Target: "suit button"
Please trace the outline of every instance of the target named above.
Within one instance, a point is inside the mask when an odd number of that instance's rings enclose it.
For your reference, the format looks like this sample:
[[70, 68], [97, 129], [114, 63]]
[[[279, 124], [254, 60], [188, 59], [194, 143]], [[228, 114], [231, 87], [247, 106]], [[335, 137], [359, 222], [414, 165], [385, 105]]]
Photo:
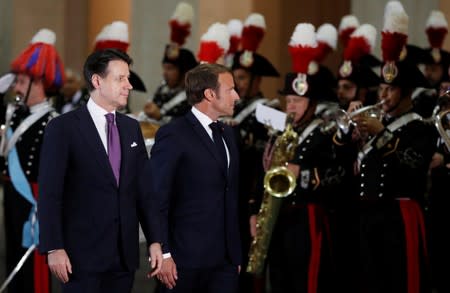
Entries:
[[118, 223], [119, 221], [119, 219], [118, 218], [114, 218], [114, 223]]

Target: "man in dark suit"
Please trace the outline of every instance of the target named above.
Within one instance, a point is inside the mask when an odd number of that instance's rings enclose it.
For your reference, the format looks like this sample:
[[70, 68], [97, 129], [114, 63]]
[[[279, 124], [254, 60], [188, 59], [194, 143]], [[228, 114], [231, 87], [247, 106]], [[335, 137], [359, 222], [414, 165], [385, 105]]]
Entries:
[[200, 292], [229, 293], [237, 291], [241, 257], [238, 217], [238, 152], [232, 128], [215, 121], [220, 117], [233, 114], [234, 106], [239, 97], [234, 87], [233, 77], [229, 69], [221, 65], [213, 64], [201, 64], [188, 72], [186, 78], [186, 89], [188, 101], [193, 107], [187, 114], [160, 128], [157, 133], [155, 144], [152, 149], [149, 167], [151, 176], [152, 193], [158, 196], [163, 217], [161, 228], [164, 257], [162, 268], [157, 278], [166, 286], [162, 286], [161, 292]]
[[138, 122], [117, 112], [117, 109], [125, 105], [132, 86], [129, 81], [131, 58], [125, 53], [112, 48], [92, 53], [87, 59], [84, 66], [84, 74], [90, 93], [90, 98], [87, 105], [62, 115], [49, 124], [45, 132], [40, 164], [38, 213], [40, 224], [40, 253], [47, 253], [49, 266], [54, 275], [63, 283], [63, 292], [131, 292], [135, 271], [138, 266], [138, 230], [140, 221], [148, 242], [153, 275], [159, 271], [162, 261], [157, 206], [152, 204], [143, 184], [148, 181], [141, 169], [148, 158]]

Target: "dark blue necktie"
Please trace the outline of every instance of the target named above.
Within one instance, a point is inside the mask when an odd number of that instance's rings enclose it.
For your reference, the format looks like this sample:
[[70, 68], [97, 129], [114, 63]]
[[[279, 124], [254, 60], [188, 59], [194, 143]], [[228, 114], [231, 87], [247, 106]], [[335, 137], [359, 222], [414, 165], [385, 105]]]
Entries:
[[118, 185], [119, 185], [120, 172], [121, 156], [120, 139], [118, 129], [115, 123], [115, 116], [112, 112], [105, 115], [107, 122], [107, 143], [108, 155], [110, 163]]
[[225, 147], [222, 136], [223, 130], [223, 125], [219, 122], [212, 122], [209, 126], [212, 130], [213, 138], [215, 147], [216, 147], [221, 163], [225, 170], [228, 168], [227, 157]]

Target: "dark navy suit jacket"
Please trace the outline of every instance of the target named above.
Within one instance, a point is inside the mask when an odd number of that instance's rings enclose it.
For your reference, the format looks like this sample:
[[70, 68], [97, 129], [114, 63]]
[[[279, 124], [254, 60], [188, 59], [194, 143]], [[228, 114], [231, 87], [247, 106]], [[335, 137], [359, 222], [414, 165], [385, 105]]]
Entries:
[[152, 148], [149, 165], [152, 183], [152, 194], [156, 195], [160, 201], [162, 217], [161, 226], [163, 252], [170, 252], [177, 266], [187, 268], [205, 268], [222, 265], [226, 262], [237, 265], [241, 264], [241, 254], [238, 221], [238, 152], [231, 127], [225, 126], [223, 136], [230, 154], [230, 163], [227, 171], [221, 164], [218, 153], [211, 138], [195, 116], [189, 110], [187, 114], [160, 128], [156, 134], [155, 143]]
[[137, 268], [139, 263], [138, 222], [140, 221], [149, 243], [159, 242], [159, 218], [156, 205], [152, 203], [148, 192], [145, 192], [145, 182], [148, 182], [148, 174], [142, 173], [144, 165], [148, 158], [140, 128], [136, 120], [116, 112], [116, 121], [120, 135], [121, 151], [121, 159], [120, 182], [118, 187], [104, 147], [97, 130], [86, 106], [62, 115], [52, 120], [46, 127], [40, 161], [39, 182], [38, 216], [40, 223], [40, 239], [39, 250], [43, 253], [56, 249], [66, 249], [74, 270], [101, 272], [108, 269], [112, 261], [121, 254], [127, 267], [131, 270]]

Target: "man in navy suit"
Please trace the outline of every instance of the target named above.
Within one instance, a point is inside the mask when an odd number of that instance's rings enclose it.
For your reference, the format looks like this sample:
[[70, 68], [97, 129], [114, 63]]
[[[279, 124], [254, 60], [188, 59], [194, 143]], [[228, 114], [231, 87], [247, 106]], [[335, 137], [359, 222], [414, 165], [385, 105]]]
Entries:
[[232, 116], [235, 103], [239, 98], [236, 91], [232, 74], [225, 66], [214, 64], [202, 64], [187, 72], [186, 85], [187, 98], [192, 108], [186, 115], [176, 119], [158, 130], [152, 151], [149, 166], [151, 177], [152, 193], [159, 199], [162, 216], [161, 229], [164, 257], [162, 268], [157, 278], [166, 286], [161, 286], [161, 292], [198, 292], [231, 293], [237, 291], [241, 257], [238, 220], [238, 152], [232, 128], [216, 121], [222, 116]]
[[129, 81], [131, 58], [125, 53], [112, 49], [93, 52], [87, 59], [84, 66], [84, 75], [91, 95], [87, 105], [57, 117], [46, 127], [40, 162], [38, 214], [40, 225], [40, 252], [48, 254], [48, 263], [52, 272], [63, 284], [63, 292], [131, 292], [139, 257], [138, 231], [140, 222], [149, 244], [149, 252], [154, 275], [158, 272], [162, 263], [162, 254], [160, 242], [158, 207], [152, 203], [144, 183], [148, 181], [146, 173], [142, 172], [144, 164], [148, 158], [142, 135], [137, 121], [119, 113], [117, 109], [126, 105], [129, 93], [132, 87]]

